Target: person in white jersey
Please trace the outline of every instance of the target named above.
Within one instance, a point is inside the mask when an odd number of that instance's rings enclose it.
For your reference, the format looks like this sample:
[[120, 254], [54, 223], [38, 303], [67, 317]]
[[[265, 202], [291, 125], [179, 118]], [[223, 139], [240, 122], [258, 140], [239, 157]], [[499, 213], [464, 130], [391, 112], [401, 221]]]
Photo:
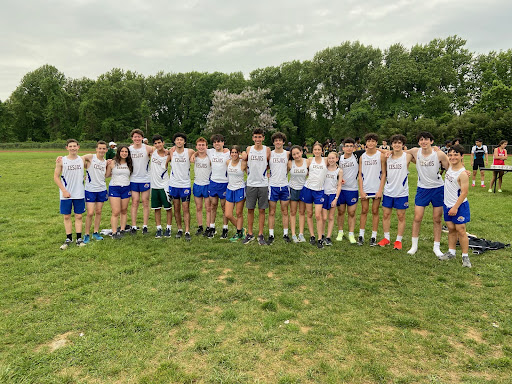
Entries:
[[185, 148], [187, 137], [184, 133], [176, 133], [173, 137], [173, 141], [175, 145], [170, 152], [171, 172], [169, 178], [169, 193], [174, 203], [174, 212], [176, 223], [178, 228], [176, 238], [180, 239], [183, 235], [181, 208], [183, 208], [183, 219], [185, 226], [184, 240], [191, 241], [190, 230], [190, 203], [191, 189], [190, 168], [191, 160], [195, 152], [194, 149]]
[[[319, 248], [324, 248], [323, 238], [324, 226], [323, 217], [324, 187], [324, 183], [327, 172], [327, 159], [322, 157], [323, 149], [322, 145], [317, 142], [312, 146], [313, 157], [308, 158], [306, 162], [308, 170], [308, 177], [301, 193], [301, 200], [306, 204], [306, 214], [308, 229], [310, 233], [310, 244], [315, 245]], [[313, 204], [315, 205], [314, 210], [318, 237], [316, 241], [313, 223]]]
[[223, 135], [219, 134], [214, 134], [211, 138], [213, 148], [207, 149], [207, 154], [210, 160], [211, 166], [211, 173], [208, 191], [211, 209], [210, 220], [210, 226], [208, 230], [207, 237], [211, 239], [216, 233], [215, 224], [217, 211], [220, 199], [221, 208], [223, 213], [223, 228], [221, 236], [221, 239], [228, 239], [228, 221], [224, 213], [225, 211], [226, 195], [228, 182], [227, 171], [227, 163], [230, 158], [230, 151], [224, 147], [225, 140]]
[[[305, 214], [306, 205], [300, 198], [301, 192], [305, 184], [308, 170], [307, 165], [307, 161], [303, 157], [303, 152], [302, 147], [298, 145], [291, 146], [288, 164], [288, 171], [290, 175], [289, 183], [290, 193], [290, 224], [292, 236], [292, 240], [294, 243], [305, 242], [306, 240], [304, 236]], [[296, 220], [297, 208], [299, 212], [299, 236], [296, 235]]]
[[[209, 231], [211, 220], [211, 206], [208, 191], [210, 181], [211, 169], [211, 163], [207, 153], [208, 145], [207, 140], [203, 137], [199, 137], [196, 141], [196, 152], [194, 155], [194, 175], [193, 192], [196, 211], [196, 219], [198, 226], [198, 228], [195, 234], [198, 236], [202, 234], [207, 236]], [[203, 204], [206, 211], [206, 231], [204, 230], [203, 223]]]
[[372, 234], [370, 240], [370, 246], [377, 246], [376, 240], [379, 222], [379, 210], [383, 192], [385, 180], [382, 176], [384, 169], [382, 162], [382, 155], [377, 149], [378, 139], [378, 135], [374, 133], [368, 133], [365, 137], [365, 152], [361, 155], [359, 163], [359, 174], [358, 179], [361, 202], [360, 229], [357, 244], [361, 246], [364, 244], [365, 229], [369, 207], [369, 200], [373, 199], [371, 211], [372, 215]]
[[415, 162], [418, 176], [417, 189], [415, 199], [415, 204], [414, 219], [412, 227], [412, 245], [407, 254], [414, 255], [418, 249], [418, 242], [421, 223], [424, 215], [425, 208], [431, 204], [433, 207], [433, 226], [434, 242], [433, 251], [438, 257], [443, 254], [440, 249], [442, 226], [441, 220], [443, 210], [444, 182], [439, 172], [441, 164], [444, 169], [448, 169], [449, 165], [447, 155], [441, 151], [434, 151], [432, 145], [434, 142], [434, 138], [430, 132], [420, 132], [417, 137], [420, 148], [413, 148], [407, 151], [413, 156], [413, 162]]
[[66, 239], [59, 249], [65, 250], [72, 242], [72, 227], [73, 225], [71, 217], [72, 210], [74, 211], [75, 217], [76, 245], [81, 246], [85, 245], [82, 239], [82, 215], [85, 211], [85, 191], [83, 182], [84, 174], [84, 162], [82, 157], [78, 156], [78, 151], [80, 147], [77, 140], [73, 139], [68, 139], [66, 143], [66, 148], [69, 154], [57, 160], [54, 175], [54, 181], [59, 188], [60, 200], [60, 212], [63, 216], [66, 235]]
[[363, 150], [355, 151], [356, 141], [352, 138], [346, 138], [343, 142], [343, 155], [339, 161], [339, 166], [343, 171], [343, 178], [345, 182], [342, 187], [337, 203], [338, 207], [338, 214], [337, 218], [338, 230], [336, 241], [343, 241], [345, 212], [347, 212], [348, 218], [348, 226], [349, 232], [348, 237], [350, 244], [357, 244], [354, 233], [356, 222], [356, 214], [357, 204], [359, 197], [358, 186], [359, 164], [359, 159], [365, 151]]
[[143, 211], [143, 226], [142, 233], [147, 235], [148, 231], [147, 224], [148, 226], [150, 207], [150, 175], [149, 171], [150, 157], [154, 148], [143, 143], [144, 135], [143, 131], [139, 129], [133, 129], [130, 135], [133, 143], [129, 148], [133, 164], [133, 171], [130, 177], [130, 186], [132, 195], [131, 218], [132, 227], [131, 228], [131, 234], [135, 235], [138, 228], [136, 224], [138, 208], [140, 202], [142, 199]]
[[242, 154], [242, 159], [247, 161], [247, 177], [246, 200], [246, 204], [248, 211], [248, 217], [247, 234], [242, 243], [247, 244], [254, 240], [253, 230], [254, 222], [254, 215], [257, 201], [259, 212], [259, 222], [258, 245], [267, 245], [263, 233], [265, 222], [265, 210], [269, 207], [268, 198], [268, 179], [267, 175], [268, 163], [270, 159], [271, 150], [262, 144], [264, 139], [264, 131], [260, 128], [255, 128], [252, 133], [253, 146], [249, 146], [246, 151]]
[[90, 240], [90, 230], [94, 216], [94, 225], [92, 238], [95, 240], [103, 240], [103, 237], [99, 234], [99, 230], [103, 205], [108, 200], [108, 196], [105, 178], [107, 162], [105, 156], [107, 149], [107, 145], [105, 141], [98, 141], [96, 145], [96, 154], [87, 154], [82, 157], [83, 158], [86, 170], [85, 196], [87, 213], [85, 225], [84, 243], [87, 244]]
[[392, 248], [398, 250], [402, 250], [402, 241], [406, 223], [405, 211], [409, 207], [408, 196], [409, 198], [408, 176], [408, 168], [412, 159], [412, 155], [403, 151], [403, 147], [406, 143], [406, 138], [402, 135], [398, 134], [392, 136], [390, 140], [392, 148], [392, 152], [387, 156], [383, 157], [384, 172], [383, 177], [385, 181], [382, 204], [383, 208], [383, 216], [382, 223], [384, 234], [384, 238], [378, 242], [379, 246], [384, 247], [390, 244], [390, 235], [391, 215], [393, 208], [396, 210], [398, 222], [397, 236]]
[[288, 161], [289, 153], [282, 147], [286, 141], [286, 135], [280, 132], [276, 132], [272, 136], [271, 140], [274, 145], [275, 149], [271, 151], [269, 163], [270, 176], [269, 181], [269, 215], [268, 219], [269, 233], [267, 244], [270, 245], [274, 242], [274, 230], [277, 202], [280, 202], [283, 231], [283, 238], [285, 242], [290, 242], [291, 240], [288, 234], [289, 218], [288, 209], [290, 197], [288, 182]]
[[[170, 237], [172, 229], [172, 208], [168, 191], [169, 181], [168, 166], [171, 156], [164, 148], [165, 144], [163, 137], [160, 135], [153, 135], [152, 142], [155, 149], [151, 156], [150, 175], [151, 173], [151, 208], [154, 212], [156, 228], [155, 238]], [[163, 232], [161, 221], [161, 210], [163, 207], [166, 212], [166, 228]]]
[[449, 232], [448, 237], [449, 251], [438, 257], [441, 260], [449, 260], [455, 258], [457, 239], [462, 250], [462, 266], [470, 268], [472, 267], [468, 254], [469, 246], [469, 242], [466, 230], [466, 223], [470, 222], [470, 208], [467, 198], [469, 187], [469, 178], [464, 167], [463, 162], [464, 148], [460, 145], [452, 145], [449, 151], [448, 155], [450, 166], [445, 176], [443, 205], [444, 219], [448, 227]]
[[[112, 239], [120, 239], [124, 233], [127, 222], [127, 214], [129, 202], [131, 195], [130, 176], [133, 171], [133, 165], [128, 146], [119, 146], [113, 161], [107, 165], [106, 177], [111, 177], [109, 185], [109, 199], [112, 212], [111, 219]], [[119, 219], [120, 227], [116, 227]]]
[[327, 233], [323, 244], [327, 246], [332, 246], [331, 237], [334, 225], [334, 218], [336, 211], [337, 202], [341, 193], [341, 191], [343, 180], [343, 170], [338, 167], [338, 154], [335, 152], [330, 152], [327, 157], [327, 172], [325, 177], [324, 186], [323, 218], [323, 222], [327, 222]]
[[[239, 146], [235, 145], [231, 147], [231, 158], [227, 164], [228, 183], [226, 196], [225, 217], [236, 227], [236, 234], [230, 238], [230, 242], [236, 242], [243, 239], [243, 211], [245, 200], [245, 182], [244, 178], [247, 167], [246, 161], [240, 159], [240, 154], [241, 150]], [[236, 219], [233, 214], [234, 208], [236, 211]]]

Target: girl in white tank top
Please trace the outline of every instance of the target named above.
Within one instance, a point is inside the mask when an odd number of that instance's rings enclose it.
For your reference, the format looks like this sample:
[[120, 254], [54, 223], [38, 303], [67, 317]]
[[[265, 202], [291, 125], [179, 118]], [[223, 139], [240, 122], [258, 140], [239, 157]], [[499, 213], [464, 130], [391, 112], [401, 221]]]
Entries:
[[341, 192], [343, 174], [343, 170], [338, 167], [338, 160], [337, 153], [333, 152], [328, 154], [327, 161], [328, 165], [324, 183], [324, 199], [325, 199], [323, 207], [323, 222], [327, 221], [328, 227], [325, 241], [325, 245], [332, 245], [331, 237], [334, 225], [334, 218], [337, 208], [337, 201]]
[[[290, 225], [292, 237], [292, 241], [296, 243], [301, 242], [305, 242], [304, 234], [305, 218], [305, 203], [299, 199], [297, 200], [293, 198], [294, 191], [301, 191], [306, 183], [307, 171], [307, 161], [302, 157], [303, 153], [302, 148], [297, 145], [291, 146], [289, 158], [288, 167], [290, 175], [289, 186], [291, 190], [290, 209]], [[296, 216], [298, 207], [299, 209], [299, 236], [296, 235]]]
[[[225, 217], [234, 225], [237, 230], [237, 234], [233, 236], [230, 240], [234, 242], [243, 239], [243, 209], [245, 201], [245, 187], [244, 175], [247, 168], [247, 162], [241, 159], [240, 158], [240, 148], [236, 145], [230, 150], [231, 159], [227, 161], [227, 172], [228, 180], [227, 193], [237, 195], [241, 198], [242, 193], [244, 197], [242, 200], [235, 202], [228, 201], [229, 197], [226, 198], [225, 209]], [[236, 205], [236, 218], [234, 217], [233, 212]]]
[[[323, 196], [323, 189], [327, 168], [326, 158], [322, 157], [323, 150], [322, 145], [317, 142], [313, 146], [312, 150], [315, 157], [307, 159], [308, 165], [308, 177], [304, 187], [314, 192], [322, 192]], [[314, 215], [316, 219], [317, 239], [315, 239], [315, 233], [313, 227], [313, 203], [306, 203], [307, 219], [308, 228], [310, 233], [310, 243], [313, 245], [317, 245], [319, 249], [324, 247], [322, 236], [324, 232], [323, 208], [323, 204], [315, 204], [314, 211]]]

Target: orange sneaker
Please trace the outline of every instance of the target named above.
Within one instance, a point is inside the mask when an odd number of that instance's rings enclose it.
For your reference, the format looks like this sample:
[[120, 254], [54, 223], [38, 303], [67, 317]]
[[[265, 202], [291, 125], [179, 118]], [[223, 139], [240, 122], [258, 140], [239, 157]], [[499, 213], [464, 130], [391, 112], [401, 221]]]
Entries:
[[380, 247], [384, 247], [389, 244], [390, 244], [390, 241], [385, 238], [382, 239], [382, 240], [377, 243]]
[[399, 250], [403, 249], [402, 248], [402, 242], [400, 241], [395, 241], [394, 244], [394, 249]]

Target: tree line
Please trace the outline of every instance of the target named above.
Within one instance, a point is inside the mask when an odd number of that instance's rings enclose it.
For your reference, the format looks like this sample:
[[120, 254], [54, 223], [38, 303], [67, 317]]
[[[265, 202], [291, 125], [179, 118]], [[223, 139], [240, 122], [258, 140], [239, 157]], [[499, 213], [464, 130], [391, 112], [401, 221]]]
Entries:
[[[244, 124], [241, 113], [226, 118], [229, 108], [212, 113], [213, 100], [223, 94], [227, 98], [254, 92], [264, 96], [272, 112], [264, 117], [277, 130], [284, 132], [293, 143], [361, 136], [373, 130], [384, 138], [400, 132], [413, 141], [417, 131], [427, 130], [433, 133], [438, 142], [458, 136], [467, 144], [478, 137], [489, 143], [512, 137], [512, 50], [476, 54], [465, 48], [466, 41], [456, 35], [442, 39], [435, 39], [426, 44], [418, 44], [409, 49], [400, 44], [395, 44], [384, 50], [350, 41], [320, 51], [310, 60], [289, 62], [252, 71], [247, 79], [241, 72], [229, 73], [159, 73], [147, 77], [132, 71], [115, 68], [93, 80], [86, 78], [75, 79], [67, 77], [54, 66], [46, 65], [26, 74], [8, 99], [0, 104], [0, 141], [54, 141], [72, 137], [82, 140], [125, 140], [132, 128], [140, 128], [149, 136], [157, 132], [169, 139], [176, 132], [187, 132], [191, 141], [218, 126], [211, 119], [224, 113], [224, 119], [236, 125]], [[229, 144], [244, 136], [235, 133], [226, 137]], [[251, 106], [258, 112], [261, 101]], [[243, 104], [248, 102], [238, 99], [239, 106]]]

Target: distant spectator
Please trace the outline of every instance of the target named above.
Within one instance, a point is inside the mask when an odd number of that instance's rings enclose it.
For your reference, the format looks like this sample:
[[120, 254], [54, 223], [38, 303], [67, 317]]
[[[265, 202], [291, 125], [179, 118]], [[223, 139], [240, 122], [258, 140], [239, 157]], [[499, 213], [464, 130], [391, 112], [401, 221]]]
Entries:
[[[501, 140], [498, 146], [494, 149], [493, 156], [493, 165], [505, 165], [505, 161], [508, 157], [506, 147], [509, 143], [505, 140]], [[501, 186], [502, 188], [502, 179], [505, 171], [493, 171], [493, 177], [488, 192], [492, 192], [494, 183], [496, 182], [496, 178], [498, 178], [498, 192], [501, 193], [502, 191]]]
[[115, 157], [117, 149], [117, 145], [115, 142], [111, 141], [110, 143], [109, 141], [109, 148], [105, 156], [105, 157], [107, 160], [112, 159]]

